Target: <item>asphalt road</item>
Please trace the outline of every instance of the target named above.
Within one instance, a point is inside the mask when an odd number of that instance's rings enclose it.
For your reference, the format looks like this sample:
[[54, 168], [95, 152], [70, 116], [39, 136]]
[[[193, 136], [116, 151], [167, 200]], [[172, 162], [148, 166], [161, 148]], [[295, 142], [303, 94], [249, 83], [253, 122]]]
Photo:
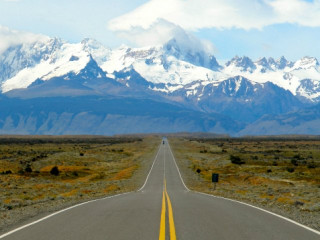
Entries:
[[271, 214], [243, 204], [190, 191], [186, 188], [181, 178], [169, 145], [167, 142], [161, 145], [145, 184], [139, 191], [91, 202], [72, 208], [10, 233], [6, 236], [0, 236], [4, 239], [53, 240], [69, 240], [73, 239], [82, 240], [108, 239], [117, 240], [132, 240], [137, 239], [142, 240], [165, 239], [200, 240], [205, 239], [216, 240], [247, 240], [252, 239], [257, 240], [270, 239], [283, 240], [303, 240], [320, 239], [320, 234]]

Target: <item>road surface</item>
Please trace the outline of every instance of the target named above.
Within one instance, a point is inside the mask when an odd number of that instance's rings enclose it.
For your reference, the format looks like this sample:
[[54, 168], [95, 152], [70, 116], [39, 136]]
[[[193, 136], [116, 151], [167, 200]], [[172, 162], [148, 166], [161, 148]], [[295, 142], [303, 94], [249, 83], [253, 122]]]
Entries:
[[160, 239], [203, 240], [207, 239], [214, 240], [247, 240], [251, 239], [258, 240], [269, 240], [273, 239], [280, 240], [305, 240], [320, 239], [319, 233], [263, 211], [237, 202], [189, 191], [183, 183], [168, 142], [165, 140], [165, 144], [161, 144], [151, 170], [143, 187], [138, 191], [87, 203], [64, 211], [13, 231], [0, 237], [7, 240], [19, 239], [38, 240], [70, 240], [74, 239], [81, 240], [109, 239], [116, 240], [147, 240]]

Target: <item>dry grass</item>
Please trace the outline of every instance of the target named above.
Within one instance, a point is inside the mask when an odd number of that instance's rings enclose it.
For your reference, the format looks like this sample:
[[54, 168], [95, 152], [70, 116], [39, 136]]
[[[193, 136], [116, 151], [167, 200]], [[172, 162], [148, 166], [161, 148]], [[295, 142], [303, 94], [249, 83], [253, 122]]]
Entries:
[[[62, 207], [70, 202], [74, 203], [126, 191], [131, 191], [138, 188], [142, 183], [146, 175], [146, 171], [151, 164], [160, 139], [155, 137], [135, 138], [106, 138], [100, 137], [96, 138], [84, 137], [68, 137], [67, 139], [51, 137], [38, 138], [0, 137], [0, 220], [0, 230], [22, 218], [26, 218], [49, 208], [56, 209], [58, 203]], [[59, 174], [54, 174], [50, 171], [56, 166]], [[16, 216], [22, 213], [26, 212], [25, 216]], [[29, 210], [36, 207], [36, 211]]]
[[134, 165], [136, 166], [132, 166], [124, 169], [119, 172], [112, 178], [110, 179], [112, 180], [116, 180], [127, 179], [131, 178], [134, 172], [138, 167], [138, 166]]
[[[320, 217], [320, 141], [310, 140], [280, 140], [216, 139], [209, 140], [199, 139], [192, 139], [172, 138], [170, 140], [173, 150], [181, 169], [182, 169], [188, 186], [192, 189], [226, 197], [232, 198], [262, 206], [297, 220], [314, 228], [320, 229], [319, 221]], [[219, 184], [214, 192], [211, 180], [212, 173], [220, 173]]]

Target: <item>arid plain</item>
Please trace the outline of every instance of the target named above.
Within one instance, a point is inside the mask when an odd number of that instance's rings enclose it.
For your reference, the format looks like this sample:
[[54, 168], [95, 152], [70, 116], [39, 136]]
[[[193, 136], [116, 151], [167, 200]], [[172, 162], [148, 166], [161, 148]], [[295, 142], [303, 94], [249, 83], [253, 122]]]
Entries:
[[[52, 137], [21, 137], [4, 136], [0, 138], [0, 217], [1, 221], [0, 232], [5, 232], [28, 221], [77, 203], [125, 192], [134, 191], [141, 187], [148, 173], [161, 142], [161, 136], [146, 136], [98, 137], [82, 136]], [[179, 136], [170, 136], [169, 140], [172, 150], [187, 186], [192, 190], [198, 191], [242, 201], [274, 212], [319, 230], [320, 208], [320, 140], [314, 139], [267, 139], [195, 138]], [[219, 173], [219, 182], [215, 190], [211, 181], [212, 173]]]

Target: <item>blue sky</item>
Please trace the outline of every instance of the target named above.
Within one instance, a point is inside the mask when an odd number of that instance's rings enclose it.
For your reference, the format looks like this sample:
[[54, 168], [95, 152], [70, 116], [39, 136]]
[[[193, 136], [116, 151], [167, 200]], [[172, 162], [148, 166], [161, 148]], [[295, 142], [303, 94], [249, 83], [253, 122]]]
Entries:
[[[139, 46], [163, 43], [172, 37], [183, 28], [189, 34], [201, 39], [211, 42], [216, 58], [223, 60], [229, 59], [236, 55], [246, 55], [254, 59], [264, 56], [277, 58], [283, 55], [292, 61], [307, 55], [320, 58], [320, 49], [319, 45], [320, 33], [320, 0], [183, 0], [63, 0], [0, 0], [0, 25], [15, 30], [47, 35], [51, 37], [59, 37], [71, 42], [78, 42], [87, 37], [94, 38], [110, 47], [117, 47], [124, 43], [133, 46]], [[158, 19], [162, 19], [171, 24], [159, 22]]]

